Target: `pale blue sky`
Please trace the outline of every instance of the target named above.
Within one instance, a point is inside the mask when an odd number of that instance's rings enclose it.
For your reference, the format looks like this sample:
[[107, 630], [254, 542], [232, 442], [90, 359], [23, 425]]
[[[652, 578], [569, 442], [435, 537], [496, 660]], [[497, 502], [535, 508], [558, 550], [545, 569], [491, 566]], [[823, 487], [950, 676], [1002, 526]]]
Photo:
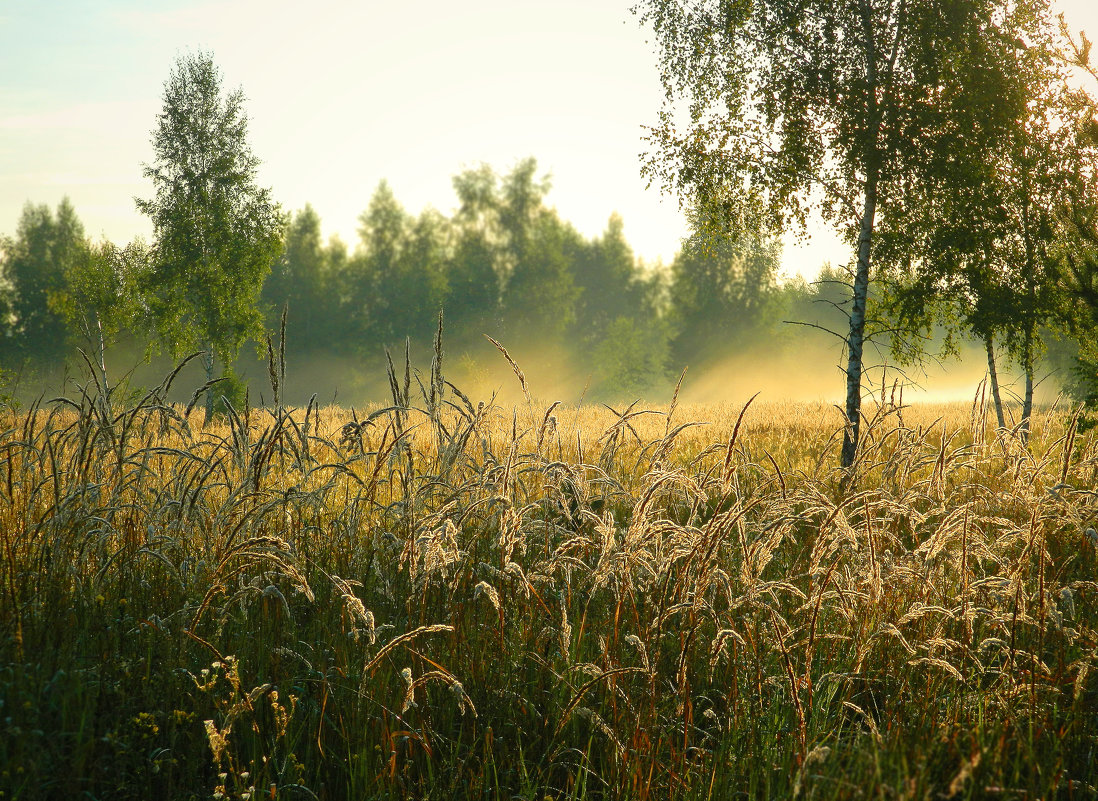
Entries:
[[[0, 0], [0, 232], [13, 232], [25, 201], [54, 204], [68, 194], [91, 235], [124, 241], [151, 230], [134, 209], [133, 197], [151, 193], [139, 166], [151, 157], [149, 134], [159, 110], [163, 83], [176, 56], [189, 49], [211, 49], [228, 86], [244, 88], [254, 151], [263, 161], [259, 179], [288, 210], [313, 203], [328, 234], [337, 233], [353, 247], [357, 220], [379, 180], [385, 177], [412, 212], [430, 204], [448, 213], [455, 203], [449, 179], [464, 167], [485, 161], [501, 169], [530, 154], [554, 177], [550, 201], [587, 236], [599, 233], [614, 210], [624, 216], [626, 236], [641, 257], [670, 259], [685, 228], [675, 200], [646, 189], [639, 172], [643, 125], [655, 122], [661, 96], [652, 49], [628, 9], [633, 0], [421, 0], [417, 2], [314, 0], [310, 3], [249, 0], [186, 2], [179, 0]], [[823, 233], [804, 246], [786, 248], [786, 269], [812, 275], [824, 260], [846, 261], [847, 250]], [[1061, 0], [1071, 25], [1098, 34], [1098, 1]]]

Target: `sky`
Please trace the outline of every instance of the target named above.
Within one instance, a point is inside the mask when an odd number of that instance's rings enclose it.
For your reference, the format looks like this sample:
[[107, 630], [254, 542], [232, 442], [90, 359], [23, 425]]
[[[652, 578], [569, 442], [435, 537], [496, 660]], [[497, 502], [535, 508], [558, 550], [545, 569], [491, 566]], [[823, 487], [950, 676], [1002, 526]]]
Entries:
[[[0, 232], [13, 233], [25, 202], [55, 204], [68, 195], [91, 236], [122, 242], [151, 234], [151, 225], [135, 209], [133, 197], [151, 197], [151, 183], [142, 177], [142, 163], [152, 160], [150, 140], [165, 81], [177, 56], [199, 49], [211, 51], [228, 87], [244, 89], [252, 149], [262, 161], [258, 179], [288, 211], [310, 204], [319, 212], [325, 234], [336, 234], [352, 247], [357, 243], [357, 221], [380, 180], [387, 179], [400, 200], [412, 213], [430, 205], [447, 214], [457, 205], [450, 179], [462, 169], [488, 163], [501, 172], [530, 155], [553, 180], [548, 202], [588, 237], [602, 233], [612, 212], [623, 216], [626, 238], [645, 262], [671, 261], [687, 229], [676, 199], [647, 184], [640, 171], [645, 126], [655, 123], [662, 97], [653, 46], [629, 9], [635, 0], [381, 0], [289, 2], [278, 0], [156, 0], [0, 0]], [[805, 243], [786, 242], [783, 270], [812, 277], [824, 262], [846, 263], [849, 250], [821, 226]], [[1071, 27], [1098, 35], [1097, 0], [1057, 0]]]

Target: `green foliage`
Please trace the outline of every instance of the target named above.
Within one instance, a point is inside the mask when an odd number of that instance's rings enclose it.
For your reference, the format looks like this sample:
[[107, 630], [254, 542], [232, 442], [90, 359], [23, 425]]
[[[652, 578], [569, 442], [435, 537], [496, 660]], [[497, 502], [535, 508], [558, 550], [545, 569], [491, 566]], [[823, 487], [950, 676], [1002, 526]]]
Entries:
[[364, 341], [391, 347], [409, 337], [427, 341], [433, 331], [433, 324], [446, 296], [446, 262], [448, 243], [447, 221], [434, 210], [426, 210], [416, 219], [408, 215], [396, 198], [387, 182], [383, 181], [376, 190], [368, 208], [360, 218], [361, 248], [348, 267], [352, 319]]
[[546, 337], [558, 342], [574, 321], [574, 310], [579, 291], [574, 284], [572, 268], [583, 245], [580, 237], [574, 228], [560, 220], [555, 212], [542, 209], [519, 230], [511, 231], [514, 260], [506, 286], [503, 308], [510, 333], [522, 337]]
[[1080, 175], [1093, 168], [1095, 155], [1078, 122], [1080, 93], [1069, 88], [1069, 74], [1061, 59], [1062, 46], [1049, 27], [1025, 16], [1024, 6], [1004, 23], [1004, 35], [1026, 39], [1026, 47], [1016, 47], [1014, 80], [1001, 89], [1007, 107], [1021, 108], [1006, 118], [1005, 129], [990, 142], [977, 140], [963, 163], [938, 165], [924, 195], [908, 199], [904, 213], [883, 222], [879, 264], [890, 274], [889, 307], [903, 330], [940, 324], [952, 332], [969, 333], [986, 343], [990, 361], [994, 357], [993, 340], [998, 340], [1027, 377], [1022, 422], [1029, 420], [1037, 359], [1044, 347], [1043, 332], [1072, 321], [1070, 279], [1064, 272], [1082, 245], [1064, 210], [1085, 201], [1087, 192], [1080, 192]]
[[912, 236], [923, 236], [931, 240], [917, 252], [927, 272], [950, 279], [974, 296], [968, 314], [976, 331], [1019, 326], [1019, 319], [1049, 305], [1033, 301], [1032, 293], [1057, 289], [1056, 251], [1065, 244], [1058, 217], [1075, 191], [1072, 181], [1086, 156], [1073, 123], [1073, 99], [1066, 89], [1066, 75], [1056, 67], [1054, 47], [1048, 42], [1027, 49], [1027, 60], [1019, 66], [1026, 71], [1026, 112], [998, 142], [998, 149], [986, 149], [968, 163], [979, 165], [971, 176], [942, 175], [938, 187], [940, 204], [930, 212], [948, 218], [928, 226], [915, 216], [916, 208], [904, 221], [895, 221], [896, 228]]
[[467, 340], [478, 333], [498, 330], [502, 288], [500, 276], [496, 269], [496, 255], [494, 247], [482, 232], [459, 215], [455, 223], [456, 227], [454, 249], [447, 275], [449, 289], [446, 304], [446, 311], [452, 330], [459, 332], [458, 337]]
[[679, 364], [691, 359], [709, 359], [738, 350], [769, 347], [777, 325], [777, 275], [780, 259], [780, 244], [775, 237], [753, 232], [735, 233], [695, 214], [695, 230], [671, 266], [669, 317], [675, 333], [674, 353]]
[[602, 381], [596, 388], [595, 396], [635, 399], [653, 391], [665, 391], [670, 365], [670, 349], [667, 335], [659, 326], [642, 323], [628, 317], [618, 317], [605, 328], [594, 349], [591, 361]]
[[824, 264], [811, 284], [799, 278], [785, 282], [779, 290], [783, 297], [782, 304], [786, 320], [809, 324], [842, 339], [848, 321], [851, 296], [851, 277], [850, 270], [828, 264]]
[[549, 179], [537, 177], [536, 161], [526, 158], [502, 176], [486, 165], [464, 171], [453, 179], [460, 206], [449, 220], [430, 208], [414, 218], [405, 211], [386, 182], [379, 187], [361, 218], [360, 247], [341, 275], [329, 270], [335, 288], [330, 294], [350, 299], [345, 315], [358, 347], [369, 352], [410, 338], [428, 343], [439, 307], [445, 309], [449, 327], [459, 342], [478, 342], [482, 333], [530, 340], [563, 341], [566, 335], [575, 332], [586, 346], [598, 342], [606, 326], [621, 315], [640, 319], [655, 314], [655, 283], [645, 277], [623, 237], [621, 219], [613, 220], [604, 238], [589, 243], [544, 203]]
[[654, 28], [667, 102], [650, 137], [655, 151], [645, 166], [645, 173], [704, 209], [716, 209], [732, 230], [783, 230], [790, 222], [801, 226], [816, 207], [857, 247], [847, 334], [846, 415], [842, 464], [850, 468], [858, 450], [867, 303], [877, 219], [896, 218], [964, 154], [967, 159], [995, 146], [1026, 109], [1017, 66], [1016, 37], [1041, 28], [1046, 0], [1014, 5], [1001, 0], [913, 0], [897, 3], [837, 3], [826, 0], [762, 0], [758, 2], [650, 0], [639, 5], [641, 19]]
[[335, 239], [325, 246], [321, 238], [321, 221], [315, 210], [309, 204], [288, 219], [284, 236], [284, 248], [263, 286], [262, 300], [266, 307], [267, 329], [277, 328], [283, 308], [288, 308], [287, 335], [289, 343], [297, 352], [312, 353], [333, 348], [339, 317], [347, 311], [340, 307], [339, 283], [346, 258], [345, 248]]
[[88, 246], [82, 224], [69, 200], [64, 198], [53, 214], [46, 205], [35, 206], [29, 203], [24, 207], [15, 237], [6, 241], [2, 249], [2, 275], [8, 286], [10, 302], [0, 308], [0, 315], [4, 318], [0, 327], [8, 335], [13, 357], [18, 360], [32, 359], [39, 363], [62, 360], [66, 354], [67, 331], [65, 315], [51, 300], [65, 293], [69, 276], [79, 271], [80, 265], [86, 262]]
[[[1060, 210], [1060, 219], [1068, 244], [1060, 249], [1068, 307], [1068, 318], [1062, 328], [1078, 342], [1078, 349], [1067, 388], [1074, 398], [1085, 403], [1091, 412], [1098, 407], [1098, 103], [1092, 89], [1098, 85], [1098, 71], [1091, 59], [1089, 40], [1083, 35], [1080, 41], [1069, 40], [1070, 62], [1090, 74], [1092, 93], [1077, 92], [1072, 95], [1077, 111], [1073, 132], [1084, 157], [1078, 160], [1064, 206]], [[1091, 426], [1095, 424], [1091, 416], [1086, 422]]]
[[64, 318], [69, 331], [78, 335], [82, 345], [90, 345], [97, 361], [104, 366], [105, 349], [120, 332], [138, 321], [142, 313], [138, 287], [149, 267], [149, 250], [140, 239], [121, 248], [109, 242], [87, 246], [67, 266], [63, 287], [49, 297], [50, 307]]
[[237, 414], [243, 414], [250, 401], [248, 382], [236, 373], [231, 366], [225, 366], [219, 380], [210, 391], [214, 398], [213, 408], [215, 415], [223, 417], [228, 415], [230, 406]]
[[[661, 76], [670, 97], [650, 140], [656, 148], [645, 165], [646, 173], [695, 201], [724, 206], [728, 217], [746, 227], [761, 223], [777, 231], [804, 220], [813, 208], [815, 188], [824, 193], [820, 208], [855, 244], [860, 236], [866, 183], [875, 183], [882, 214], [920, 186], [928, 169], [938, 169], [955, 156], [961, 143], [987, 142], [1019, 113], [1017, 92], [1012, 92], [1013, 43], [993, 28], [1004, 3], [993, 0], [918, 1], [898, 4], [808, 2], [772, 0], [756, 3], [651, 0], [638, 6], [642, 21], [654, 28], [659, 49]], [[673, 104], [684, 100], [690, 116], [674, 115]]]
[[608, 326], [623, 317], [653, 316], [658, 313], [659, 292], [661, 288], [651, 275], [645, 275], [624, 235], [624, 221], [616, 212], [610, 218], [603, 236], [588, 243], [578, 251], [573, 269], [574, 281], [579, 293], [576, 304], [575, 327], [582, 339], [589, 340], [602, 335]]
[[[575, 285], [575, 264], [584, 244], [576, 231], [543, 202], [550, 186], [548, 177], [537, 178], [537, 162], [531, 158], [520, 161], [502, 177], [485, 165], [465, 172], [454, 179], [454, 186], [461, 205], [455, 217], [457, 247], [451, 269], [454, 275], [448, 302], [458, 334], [471, 333], [469, 325], [487, 325], [491, 332], [534, 339], [545, 336], [557, 341], [573, 321], [578, 291]], [[472, 307], [471, 300], [479, 301], [479, 307]], [[498, 310], [498, 318], [492, 319], [493, 310]]]
[[17, 412], [22, 409], [22, 405], [18, 398], [17, 390], [19, 377], [18, 374], [8, 369], [0, 367], [0, 407], [5, 407], [9, 410]]
[[[180, 56], [164, 86], [163, 105], [153, 136], [154, 161], [144, 167], [144, 175], [152, 181], [155, 197], [137, 201], [138, 210], [150, 217], [154, 227], [154, 257], [142, 286], [156, 332], [174, 354], [202, 348], [230, 363], [247, 337], [258, 338], [262, 331], [262, 315], [257, 302], [261, 287], [281, 249], [283, 225], [278, 206], [270, 200], [270, 192], [255, 185], [258, 161], [247, 142], [247, 118], [241, 89], [222, 94], [222, 76], [207, 52]], [[212, 378], [212, 360], [207, 367]]]

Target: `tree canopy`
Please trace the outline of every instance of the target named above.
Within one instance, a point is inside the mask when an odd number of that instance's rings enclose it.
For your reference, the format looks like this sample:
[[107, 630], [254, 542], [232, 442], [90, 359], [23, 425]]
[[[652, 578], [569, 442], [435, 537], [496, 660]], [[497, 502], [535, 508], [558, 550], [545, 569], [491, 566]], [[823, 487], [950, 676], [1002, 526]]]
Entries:
[[[153, 132], [154, 161], [144, 166], [144, 175], [153, 182], [154, 198], [136, 200], [138, 209], [150, 217], [154, 228], [154, 255], [144, 289], [158, 334], [174, 353], [196, 348], [205, 350], [207, 376], [212, 379], [215, 356], [229, 364], [249, 336], [258, 337], [262, 331], [262, 315], [257, 304], [262, 284], [281, 248], [283, 224], [279, 207], [271, 200], [270, 191], [256, 185], [258, 161], [247, 141], [247, 120], [242, 89], [223, 93], [222, 77], [210, 54], [200, 52], [179, 57], [165, 84], [162, 109]], [[213, 395], [207, 395], [207, 416], [212, 412]]]
[[842, 453], [843, 466], [854, 464], [859, 438], [866, 308], [877, 221], [895, 214], [938, 173], [963, 158], [998, 144], [1025, 110], [1016, 64], [1020, 37], [1044, 24], [1045, 0], [860, 0], [843, 4], [822, 0], [702, 0], [645, 0], [637, 10], [655, 32], [667, 102], [651, 135], [654, 150], [645, 168], [647, 174], [695, 203], [719, 207], [722, 216], [745, 230], [803, 225], [815, 209], [842, 231], [856, 252], [846, 349], [846, 428]]
[[57, 304], [57, 298], [65, 289], [67, 276], [84, 257], [88, 246], [84, 228], [68, 198], [64, 198], [53, 214], [47, 205], [25, 204], [15, 236], [4, 243], [3, 274], [8, 285], [6, 322], [15, 357], [20, 360], [33, 359], [45, 361], [58, 359], [64, 353], [67, 338], [65, 316]]

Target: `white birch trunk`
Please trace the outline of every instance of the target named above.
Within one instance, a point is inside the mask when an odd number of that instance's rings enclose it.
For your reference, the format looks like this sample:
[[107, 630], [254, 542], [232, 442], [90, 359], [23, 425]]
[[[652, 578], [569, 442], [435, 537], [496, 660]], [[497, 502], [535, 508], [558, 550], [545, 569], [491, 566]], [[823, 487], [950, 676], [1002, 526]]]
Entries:
[[875, 219], [877, 195], [876, 176], [871, 174], [866, 181], [865, 201], [859, 236], [857, 266], [853, 284], [852, 308], [849, 316], [848, 361], [846, 372], [846, 424], [842, 449], [841, 462], [843, 468], [850, 468], [855, 461], [860, 435], [861, 379], [862, 381], [865, 320], [869, 282], [871, 245]]
[[[207, 343], [206, 349], [203, 359], [205, 370], [207, 383], [213, 380], [214, 364], [214, 353], [212, 343]], [[210, 387], [206, 392], [204, 426], [208, 425], [213, 417], [214, 405], [214, 388]]]

